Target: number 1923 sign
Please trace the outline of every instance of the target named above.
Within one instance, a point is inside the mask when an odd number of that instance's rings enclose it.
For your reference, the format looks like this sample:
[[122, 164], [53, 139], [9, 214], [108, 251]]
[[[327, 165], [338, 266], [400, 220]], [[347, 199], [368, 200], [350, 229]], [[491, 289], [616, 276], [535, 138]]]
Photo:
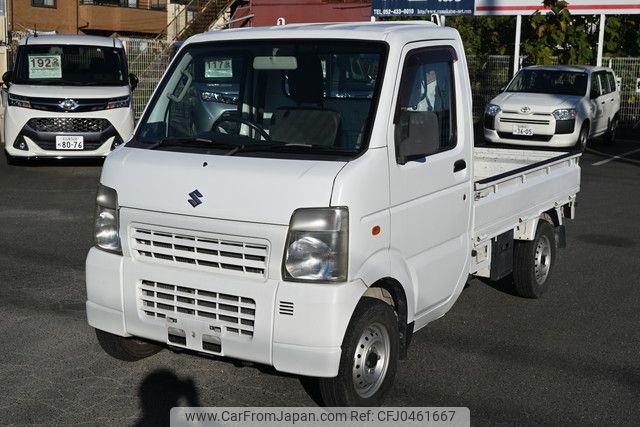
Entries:
[[431, 16], [432, 14], [447, 15], [451, 16], [456, 15], [472, 15], [474, 12], [475, 0], [372, 0], [372, 12], [373, 16]]
[[37, 79], [38, 78], [62, 78], [61, 65], [61, 55], [52, 55], [44, 54], [42, 55], [29, 55], [28, 58], [29, 78]]

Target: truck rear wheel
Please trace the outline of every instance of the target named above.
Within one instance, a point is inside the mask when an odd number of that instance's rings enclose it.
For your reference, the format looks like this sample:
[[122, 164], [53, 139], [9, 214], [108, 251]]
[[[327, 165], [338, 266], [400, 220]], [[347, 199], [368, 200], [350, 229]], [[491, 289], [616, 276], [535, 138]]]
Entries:
[[121, 337], [101, 330], [95, 329], [96, 335], [101, 348], [109, 355], [117, 359], [125, 361], [136, 361], [153, 355], [163, 349], [160, 346], [133, 338], [129, 338]]
[[391, 306], [380, 300], [374, 298], [364, 297], [358, 305], [351, 320], [343, 341], [341, 358], [338, 375], [333, 378], [319, 378], [320, 393], [325, 406], [378, 406], [382, 398], [391, 386], [396, 373], [399, 353], [399, 337], [397, 316]]
[[550, 223], [546, 221], [540, 221], [535, 237], [533, 241], [515, 241], [514, 248], [514, 269], [513, 273], [515, 290], [518, 295], [527, 298], [540, 298], [544, 293], [548, 287], [548, 281], [550, 277], [552, 269], [555, 263], [556, 249], [554, 230]]

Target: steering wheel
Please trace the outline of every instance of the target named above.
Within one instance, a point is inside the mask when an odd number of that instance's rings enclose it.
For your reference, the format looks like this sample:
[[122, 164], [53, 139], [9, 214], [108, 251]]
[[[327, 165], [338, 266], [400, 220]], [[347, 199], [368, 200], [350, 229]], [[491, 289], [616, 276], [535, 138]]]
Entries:
[[271, 143], [272, 139], [263, 127], [247, 119], [241, 117], [233, 116], [225, 116], [223, 115], [214, 122], [212, 126], [212, 131], [214, 131], [219, 127], [221, 123], [228, 122], [234, 122], [246, 125], [252, 128], [259, 133], [262, 138], [269, 143]]

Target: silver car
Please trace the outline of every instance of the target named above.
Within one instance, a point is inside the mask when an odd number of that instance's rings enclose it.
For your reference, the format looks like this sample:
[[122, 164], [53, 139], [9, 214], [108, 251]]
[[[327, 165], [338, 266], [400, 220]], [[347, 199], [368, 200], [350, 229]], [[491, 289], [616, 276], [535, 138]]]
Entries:
[[610, 68], [587, 66], [533, 66], [521, 69], [503, 92], [493, 99], [486, 107], [484, 117], [484, 135], [487, 142], [521, 145], [552, 147], [574, 147], [579, 150], [585, 150], [588, 139], [603, 136], [607, 142], [614, 142], [620, 106], [620, 96], [614, 72]]

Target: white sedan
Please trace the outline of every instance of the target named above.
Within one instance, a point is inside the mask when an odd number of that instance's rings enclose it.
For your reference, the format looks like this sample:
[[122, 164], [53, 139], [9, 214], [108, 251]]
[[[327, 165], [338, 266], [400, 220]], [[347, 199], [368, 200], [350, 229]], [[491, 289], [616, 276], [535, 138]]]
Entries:
[[581, 66], [532, 66], [520, 70], [504, 91], [492, 100], [486, 107], [484, 117], [484, 135], [487, 142], [521, 145], [553, 147], [574, 147], [579, 150], [584, 150], [590, 138], [604, 136], [607, 142], [614, 142], [620, 106], [620, 94], [617, 87], [615, 75], [611, 69], [603, 67]]

